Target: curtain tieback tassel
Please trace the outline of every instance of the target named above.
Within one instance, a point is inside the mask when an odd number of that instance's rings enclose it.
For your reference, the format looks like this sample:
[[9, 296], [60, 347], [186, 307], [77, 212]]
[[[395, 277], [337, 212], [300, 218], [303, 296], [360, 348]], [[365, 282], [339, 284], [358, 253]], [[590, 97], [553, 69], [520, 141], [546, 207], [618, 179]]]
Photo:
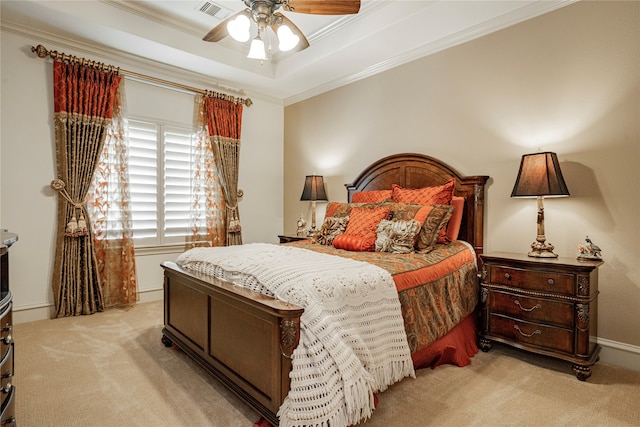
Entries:
[[[79, 237], [88, 235], [88, 230], [87, 223], [82, 210], [84, 203], [82, 202], [74, 202], [66, 190], [64, 181], [60, 179], [56, 179], [51, 182], [50, 187], [60, 193], [68, 203], [73, 206], [72, 216], [65, 228], [65, 236], [70, 237]], [[80, 210], [79, 220], [76, 216], [76, 210]]]
[[235, 206], [231, 208], [231, 218], [229, 222], [228, 228], [228, 232], [234, 233], [236, 232], [240, 232], [242, 229], [238, 216], [237, 211], [237, 206], [236, 208]]

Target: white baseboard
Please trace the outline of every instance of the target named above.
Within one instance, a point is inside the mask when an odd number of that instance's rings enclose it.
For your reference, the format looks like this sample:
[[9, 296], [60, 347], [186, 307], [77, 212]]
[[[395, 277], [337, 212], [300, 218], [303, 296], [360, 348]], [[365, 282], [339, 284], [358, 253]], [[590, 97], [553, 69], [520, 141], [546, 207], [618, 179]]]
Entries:
[[[17, 307], [14, 306], [12, 312], [12, 320], [14, 324], [50, 319], [54, 316], [54, 306], [51, 302], [47, 304]], [[154, 289], [148, 289], [139, 291], [139, 303], [161, 300], [163, 299], [163, 288], [158, 288]]]
[[163, 300], [164, 296], [164, 292], [163, 288], [159, 288], [155, 289], [149, 289], [139, 292], [139, 303]]
[[617, 366], [636, 371], [640, 371], [640, 346], [636, 346], [601, 338], [597, 338], [597, 342], [601, 345], [602, 349], [600, 356], [600, 362]]
[[15, 324], [23, 323], [41, 320], [50, 319], [54, 316], [54, 308], [53, 304], [43, 304], [41, 305], [37, 305], [18, 307], [13, 306], [12, 313], [12, 322]]

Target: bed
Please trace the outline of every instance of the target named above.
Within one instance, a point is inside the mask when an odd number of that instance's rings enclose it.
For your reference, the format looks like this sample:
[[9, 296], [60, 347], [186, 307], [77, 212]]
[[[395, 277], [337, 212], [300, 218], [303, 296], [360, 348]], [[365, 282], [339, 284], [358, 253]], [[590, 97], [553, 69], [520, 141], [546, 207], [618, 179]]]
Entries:
[[[300, 326], [304, 308], [202, 273], [182, 268], [175, 263], [166, 262], [161, 265], [164, 270], [164, 324], [162, 341], [167, 347], [175, 345], [195, 360], [272, 424], [278, 425], [278, 411], [290, 391], [291, 356], [300, 341]], [[414, 368], [433, 367], [443, 363], [453, 363], [463, 366], [477, 350], [475, 339], [475, 306], [477, 302], [477, 272], [473, 258], [479, 256], [483, 248], [484, 189], [488, 176], [463, 176], [445, 163], [426, 155], [408, 153], [386, 157], [370, 165], [350, 184], [346, 185], [348, 202], [352, 202], [354, 195], [391, 189], [394, 185], [404, 189], [417, 189], [442, 185], [455, 179], [454, 194], [464, 201], [457, 241], [441, 246], [425, 255], [433, 264], [444, 263], [453, 256], [467, 269], [445, 274], [432, 268], [423, 274], [434, 276], [427, 282], [446, 284], [462, 279], [467, 285], [454, 284], [453, 300], [458, 304], [457, 310], [447, 306], [438, 300], [417, 308], [412, 298], [426, 292], [414, 284], [427, 280], [395, 269], [392, 273], [400, 298]], [[375, 257], [381, 267], [393, 270], [399, 264], [388, 261], [378, 253], [352, 253], [352, 258]], [[335, 254], [335, 248], [304, 241], [286, 244], [325, 253]], [[442, 313], [456, 312], [446, 319], [424, 313], [430, 307]], [[429, 328], [427, 336], [414, 332], [417, 327]], [[415, 259], [406, 263], [413, 265], [419, 257], [412, 254]]]

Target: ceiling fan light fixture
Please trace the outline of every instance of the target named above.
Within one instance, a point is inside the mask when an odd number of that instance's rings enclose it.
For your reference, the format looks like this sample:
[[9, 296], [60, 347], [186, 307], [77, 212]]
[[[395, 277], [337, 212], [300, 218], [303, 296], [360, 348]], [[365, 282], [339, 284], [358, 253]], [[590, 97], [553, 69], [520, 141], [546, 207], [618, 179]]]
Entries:
[[267, 60], [265, 45], [259, 34], [253, 39], [251, 43], [249, 52], [247, 56], [249, 58], [254, 59]]
[[241, 42], [245, 42], [249, 40], [250, 36], [250, 27], [251, 23], [249, 19], [246, 15], [242, 14], [227, 23], [227, 30], [230, 36], [235, 40]]
[[299, 43], [300, 37], [292, 32], [292, 31], [288, 26], [283, 24], [278, 27], [277, 31], [277, 35], [279, 42], [279, 51], [288, 51], [296, 47]]

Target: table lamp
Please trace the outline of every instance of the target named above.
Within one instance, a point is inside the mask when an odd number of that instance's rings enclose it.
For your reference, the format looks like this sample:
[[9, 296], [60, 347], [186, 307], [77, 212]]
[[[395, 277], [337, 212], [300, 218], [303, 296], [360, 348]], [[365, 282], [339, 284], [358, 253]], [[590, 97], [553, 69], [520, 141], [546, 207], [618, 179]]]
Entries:
[[323, 180], [323, 176], [312, 175], [310, 176], [306, 176], [303, 191], [300, 200], [303, 201], [311, 201], [312, 215], [312, 220], [309, 235], [313, 236], [316, 231], [316, 201], [328, 201]]
[[531, 251], [527, 254], [532, 257], [549, 258], [555, 258], [559, 256], [553, 252], [554, 246], [546, 241], [544, 226], [544, 218], [543, 197], [556, 197], [569, 196], [569, 192], [564, 180], [562, 174], [556, 154], [551, 152], [540, 152], [522, 156], [519, 172], [512, 192], [510, 197], [537, 197], [537, 234], [536, 241], [531, 244]]

